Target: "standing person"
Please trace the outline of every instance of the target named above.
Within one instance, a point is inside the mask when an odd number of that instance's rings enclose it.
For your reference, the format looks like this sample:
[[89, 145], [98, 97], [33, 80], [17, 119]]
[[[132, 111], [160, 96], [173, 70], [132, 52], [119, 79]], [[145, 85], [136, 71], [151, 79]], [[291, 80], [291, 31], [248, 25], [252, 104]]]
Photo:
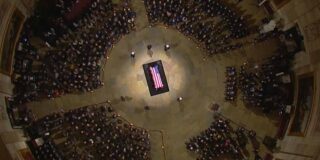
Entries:
[[146, 105], [145, 107], [144, 105], [144, 110], [146, 111], [150, 110], [150, 106]]
[[150, 44], [148, 44], [147, 47], [147, 53], [151, 58], [153, 54], [153, 53], [151, 49], [152, 49], [152, 45]]
[[254, 160], [263, 160], [261, 156], [259, 155], [259, 151], [258, 150], [254, 150], [255, 157]]
[[130, 55], [132, 57], [130, 58], [135, 58], [135, 52], [133, 50]]
[[241, 3], [243, 0], [237, 0], [237, 4]]
[[168, 51], [170, 49], [170, 45], [169, 44], [165, 44], [164, 49], [166, 51]]

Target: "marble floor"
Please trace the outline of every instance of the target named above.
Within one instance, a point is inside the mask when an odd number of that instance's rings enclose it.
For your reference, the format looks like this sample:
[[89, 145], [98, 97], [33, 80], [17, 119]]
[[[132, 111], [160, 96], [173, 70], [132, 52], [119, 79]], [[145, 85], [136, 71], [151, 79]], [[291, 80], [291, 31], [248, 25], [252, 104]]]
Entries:
[[[262, 114], [254, 112], [243, 105], [239, 94], [237, 102], [232, 103], [224, 102], [224, 89], [225, 67], [230, 65], [235, 66], [239, 66], [246, 61], [258, 61], [272, 54], [275, 50], [277, 41], [272, 40], [236, 51], [227, 55], [218, 55], [211, 58], [204, 58], [204, 53], [198, 48], [194, 42], [175, 30], [165, 28], [160, 26], [149, 28], [146, 16], [141, 13], [145, 12], [141, 1], [134, 1], [133, 7], [138, 12], [137, 21], [137, 31], [123, 37], [117, 45], [111, 51], [108, 59], [103, 68], [103, 72], [102, 77], [105, 85], [99, 89], [89, 93], [68, 95], [52, 100], [45, 100], [28, 104], [37, 117], [41, 117], [52, 112], [62, 109], [67, 110], [111, 100], [111, 103], [119, 114], [134, 124], [138, 126], [150, 129], [162, 130], [164, 134], [164, 141], [165, 145], [166, 159], [171, 160], [188, 160], [195, 159], [195, 155], [187, 151], [184, 144], [191, 136], [195, 136], [208, 127], [213, 120], [213, 113], [209, 110], [209, 106], [213, 103], [217, 103], [221, 105], [221, 114], [235, 122], [248, 128], [256, 130], [259, 137], [263, 137], [266, 135], [275, 136], [276, 128], [275, 121]], [[169, 86], [170, 92], [155, 96], [150, 96], [142, 65], [157, 60], [162, 60]], [[152, 149], [152, 155], [153, 159], [160, 160], [164, 159], [161, 147], [161, 136], [157, 133], [151, 133]], [[166, 43], [171, 44], [171, 48], [168, 52], [164, 52], [163, 48]], [[152, 53], [148, 52], [146, 46], [152, 44]], [[133, 59], [129, 56], [133, 50], [137, 56]], [[176, 100], [180, 95], [184, 100], [180, 103]], [[150, 110], [145, 112], [144, 108], [146, 105], [150, 106]], [[121, 101], [120, 96], [125, 96], [126, 101]]]

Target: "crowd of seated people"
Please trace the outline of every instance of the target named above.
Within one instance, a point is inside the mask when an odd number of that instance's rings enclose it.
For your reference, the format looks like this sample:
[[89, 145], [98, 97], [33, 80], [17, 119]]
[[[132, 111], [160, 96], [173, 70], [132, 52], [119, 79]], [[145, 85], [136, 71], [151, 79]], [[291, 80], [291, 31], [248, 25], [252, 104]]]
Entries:
[[209, 56], [219, 53], [227, 53], [242, 47], [242, 43], [236, 41], [239, 39], [249, 35], [249, 28], [243, 16], [242, 16], [222, 1], [221, 0], [217, 1], [208, 0], [200, 1], [199, 0], [193, 1], [189, 0], [185, 1], [179, 0], [144, 0], [150, 24], [161, 23], [176, 28], [185, 35], [196, 40], [196, 41], [201, 48], [205, 49]]
[[233, 128], [229, 121], [224, 119], [220, 117], [215, 117], [215, 120], [211, 124], [209, 128], [202, 132], [197, 136], [190, 138], [186, 144], [186, 148], [190, 151], [195, 153], [198, 155], [197, 159], [202, 160], [225, 159], [242, 160], [247, 158], [251, 155], [247, 151], [246, 147], [249, 142], [248, 138], [250, 139], [252, 144], [255, 151], [255, 158], [260, 157], [258, 153], [259, 147], [256, 142], [258, 142], [255, 137], [256, 137], [254, 130], [248, 131], [241, 127], [235, 130]]
[[287, 100], [289, 96], [286, 88], [281, 78], [281, 75], [288, 74], [290, 70], [292, 58], [292, 54], [284, 52], [280, 52], [266, 59], [266, 61], [259, 65], [250, 66], [247, 62], [241, 67], [239, 75], [239, 87], [243, 95], [244, 102], [250, 106], [255, 106], [261, 108], [264, 113], [269, 113], [274, 111], [279, 113], [283, 112], [287, 104]]
[[14, 72], [17, 74], [22, 74], [27, 72], [32, 69], [32, 65], [35, 60], [39, 60], [40, 58], [36, 48], [31, 45], [28, 38], [28, 35], [25, 35], [25, 33], [21, 33], [21, 40], [17, 47], [15, 55]]
[[58, 151], [56, 144], [52, 141], [53, 140], [47, 139], [49, 140], [40, 138], [39, 139], [31, 141], [28, 142], [30, 148], [32, 152], [35, 159], [38, 160], [44, 160], [48, 159], [53, 160], [63, 160], [62, 154], [61, 156], [59, 149]]
[[32, 29], [28, 23], [26, 23], [18, 44], [14, 73], [18, 75], [13, 81], [15, 85], [14, 92], [14, 96], [16, 104], [20, 104], [43, 98], [53, 98], [68, 93], [89, 91], [91, 92], [95, 89], [103, 85], [100, 78], [101, 60], [106, 57], [108, 52], [119, 39], [124, 35], [130, 33], [134, 28], [134, 21], [135, 15], [128, 4], [110, 9], [110, 5], [109, 1], [98, 1], [92, 4], [90, 14], [86, 16], [81, 20], [75, 22], [77, 27], [73, 32], [68, 32], [56, 41], [59, 44], [56, 48], [51, 46], [40, 54], [39, 49], [31, 44], [32, 33]]
[[113, 10], [114, 5], [111, 0], [104, 0], [101, 3], [100, 0], [50, 0], [46, 1], [42, 0], [36, 3], [36, 8], [32, 14], [32, 16], [28, 18], [27, 22], [33, 30], [32, 31], [34, 35], [40, 38], [45, 41], [48, 46], [57, 46], [56, 42], [63, 36], [77, 29], [78, 27], [77, 23], [81, 23], [89, 21], [92, 18], [98, 18], [95, 15], [98, 9], [105, 8], [105, 10]]
[[226, 77], [225, 86], [226, 84], [225, 89], [225, 100], [230, 101], [234, 101], [236, 99], [237, 95], [237, 77], [236, 68], [234, 67], [226, 67]]
[[66, 112], [62, 111], [46, 116], [33, 122], [27, 129], [28, 133], [31, 135], [37, 134], [55, 142], [59, 153], [63, 159], [73, 160], [86, 159], [110, 159], [125, 160], [129, 159], [140, 160], [147, 160], [151, 159], [150, 152], [151, 147], [149, 138], [150, 136], [147, 130], [142, 128], [137, 127], [127, 121], [118, 115], [110, 106], [104, 105], [94, 105], [80, 108]]

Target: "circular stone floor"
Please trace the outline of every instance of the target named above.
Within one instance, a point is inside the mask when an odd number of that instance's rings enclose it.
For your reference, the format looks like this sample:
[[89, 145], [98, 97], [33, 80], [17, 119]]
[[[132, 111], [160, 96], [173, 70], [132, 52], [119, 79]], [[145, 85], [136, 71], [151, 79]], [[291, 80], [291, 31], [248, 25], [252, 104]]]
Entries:
[[[111, 50], [110, 57], [104, 67], [102, 76], [105, 85], [92, 93], [76, 94], [67, 95], [53, 100], [45, 100], [28, 104], [33, 110], [36, 116], [40, 117], [60, 109], [66, 110], [103, 102], [109, 99], [116, 110], [122, 116], [134, 124], [143, 128], [162, 130], [164, 134], [165, 149], [168, 160], [187, 160], [195, 159], [195, 155], [188, 152], [185, 147], [185, 142], [192, 136], [198, 135], [203, 130], [208, 128], [213, 119], [212, 113], [208, 108], [214, 102], [221, 104], [221, 113], [225, 116], [238, 123], [246, 126], [257, 131], [259, 138], [268, 135], [274, 135], [276, 131], [275, 122], [264, 116], [253, 112], [245, 107], [242, 103], [239, 96], [238, 101], [232, 104], [224, 101], [224, 89], [225, 67], [230, 65], [234, 65], [238, 66], [247, 60], [252, 61], [257, 61], [271, 54], [275, 50], [276, 42], [270, 41], [235, 52], [228, 55], [219, 55], [209, 59], [204, 60], [202, 51], [198, 48], [194, 42], [175, 30], [169, 29], [162, 27], [153, 27], [151, 28], [145, 28], [130, 34], [122, 38], [118, 44]], [[148, 88], [142, 65], [157, 60], [162, 60], [170, 90], [169, 92], [151, 97]], [[164, 160], [161, 148], [161, 138], [160, 134], [151, 132], [152, 150], [152, 156], [154, 160]], [[165, 43], [171, 44], [171, 48], [166, 54], [163, 49]], [[152, 54], [147, 52], [147, 44], [153, 44]], [[135, 51], [136, 55], [134, 61], [130, 56], [131, 51]], [[184, 98], [180, 104], [176, 100], [179, 95]], [[145, 112], [144, 108], [146, 105], [150, 106], [150, 110]], [[126, 101], [121, 101], [119, 96], [125, 96]]]

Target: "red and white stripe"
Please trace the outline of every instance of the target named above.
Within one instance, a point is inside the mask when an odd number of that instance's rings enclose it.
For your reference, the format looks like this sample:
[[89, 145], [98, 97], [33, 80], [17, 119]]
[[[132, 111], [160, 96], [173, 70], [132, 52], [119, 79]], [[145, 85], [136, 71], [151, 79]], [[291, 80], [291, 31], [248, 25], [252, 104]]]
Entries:
[[157, 71], [155, 67], [150, 67], [150, 70], [154, 84], [154, 85], [156, 89], [163, 88], [164, 86], [161, 79], [160, 75]]

